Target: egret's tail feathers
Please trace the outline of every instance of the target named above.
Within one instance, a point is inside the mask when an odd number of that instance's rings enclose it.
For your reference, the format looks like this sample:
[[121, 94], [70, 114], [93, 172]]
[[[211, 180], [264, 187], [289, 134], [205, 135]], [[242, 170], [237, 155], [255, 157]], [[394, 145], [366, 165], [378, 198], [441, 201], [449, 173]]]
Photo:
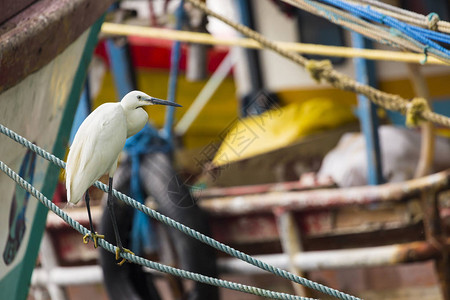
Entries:
[[70, 203], [76, 204], [77, 203], [80, 201], [84, 193], [80, 195], [76, 188], [72, 188], [74, 187], [74, 184], [77, 179], [78, 178], [74, 178], [73, 174], [69, 171], [70, 172], [66, 172], [66, 182], [67, 198], [67, 202]]
[[84, 194], [84, 192], [81, 193], [73, 190], [70, 186], [70, 184], [68, 184], [69, 188], [67, 190], [67, 201], [68, 203], [77, 204], [82, 198]]
[[83, 195], [76, 195], [80, 193], [77, 188], [76, 189], [79, 179], [76, 173], [81, 173], [85, 167], [81, 163], [81, 153], [82, 148], [78, 147], [74, 147], [74, 142], [70, 148], [67, 160], [65, 172], [66, 183], [67, 197], [67, 201], [74, 204], [78, 203]]

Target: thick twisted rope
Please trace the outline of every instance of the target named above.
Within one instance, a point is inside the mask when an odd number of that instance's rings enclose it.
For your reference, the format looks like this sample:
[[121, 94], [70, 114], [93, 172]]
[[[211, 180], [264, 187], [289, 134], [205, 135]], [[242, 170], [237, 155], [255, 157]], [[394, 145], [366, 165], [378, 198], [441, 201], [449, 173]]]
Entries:
[[450, 33], [450, 23], [446, 21], [441, 20], [437, 14], [433, 13], [426, 16], [410, 11], [394, 6], [388, 4], [380, 1], [372, 0], [351, 0], [354, 2], [358, 2], [371, 5], [372, 9], [375, 9], [384, 14], [391, 16], [408, 23], [420, 26], [434, 30], [443, 32]]
[[425, 58], [421, 63], [425, 63], [428, 56], [428, 51], [435, 58], [448, 65], [450, 63], [450, 59], [448, 56], [437, 49], [428, 49], [431, 47], [423, 44], [397, 29], [374, 24], [364, 20], [345, 11], [326, 4], [308, 0], [281, 0], [289, 4], [311, 13], [327, 19], [329, 21], [352, 31], [357, 32], [365, 36], [382, 44], [386, 44], [403, 50], [409, 50], [414, 52], [423, 53]]
[[319, 16], [325, 18], [331, 22], [353, 31], [357, 32], [367, 37], [380, 43], [385, 44], [405, 50], [407, 49], [413, 51], [421, 53], [423, 50], [424, 46], [400, 32], [396, 32], [395, 34], [389, 30], [383, 27], [371, 23], [336, 8], [321, 3], [309, 1], [291, 0], [282, 0], [285, 2], [308, 12]]
[[[188, 235], [214, 248], [278, 276], [340, 299], [346, 299], [357, 300], [358, 298], [328, 287], [273, 266], [266, 263], [231, 247], [219, 242], [168, 217], [113, 189], [113, 194], [116, 198], [133, 207], [143, 212], [151, 217]], [[1, 124], [0, 125], [0, 132], [26, 147], [46, 159], [62, 168], [65, 168], [65, 163], [55, 156], [50, 154], [43, 149], [35, 145], [26, 139]], [[94, 185], [105, 192], [108, 192], [108, 186], [98, 181]], [[123, 258], [136, 262], [132, 259], [130, 254], [122, 254]], [[116, 249], [111, 244], [111, 248], [104, 248], [112, 252]], [[175, 275], [183, 277], [187, 273], [180, 273]], [[90, 231], [82, 232], [74, 227], [84, 235]], [[217, 282], [212, 283], [201, 281], [202, 282], [216, 285]], [[99, 244], [107, 246], [102, 240]], [[151, 262], [154, 266], [158, 263]], [[292, 299], [290, 298], [277, 298], [280, 299]], [[164, 268], [170, 268], [165, 265]], [[189, 279], [197, 280], [198, 279], [190, 278]], [[35, 197], [39, 200], [42, 199]]]
[[[234, 22], [211, 10], [203, 3], [197, 0], [185, 0], [210, 15], [229, 25], [239, 32], [253, 39], [259, 43], [264, 47], [274, 51], [281, 55], [306, 68], [314, 79], [319, 80], [324, 80], [333, 86], [340, 89], [351, 91], [364, 95], [372, 101], [382, 107], [391, 110], [398, 111], [404, 114], [408, 114], [411, 107], [408, 101], [397, 95], [386, 93], [369, 86], [357, 82], [353, 79], [333, 69], [330, 62], [309, 60], [302, 56], [294, 52], [282, 48], [274, 42], [270, 40], [253, 30], [241, 24]], [[450, 118], [431, 111], [426, 110], [424, 111], [414, 111], [415, 119], [422, 119], [448, 127], [450, 127]]]
[[[448, 35], [431, 30], [418, 27], [400, 21], [392, 17], [383, 14], [371, 9], [370, 6], [363, 6], [342, 1], [343, 0], [319, 0], [327, 4], [326, 10], [328, 10], [328, 5], [335, 6], [347, 14], [351, 14], [368, 20], [372, 22], [380, 24], [379, 26], [386, 26], [389, 28], [396, 30], [397, 34], [401, 32], [406, 36], [410, 37], [418, 42], [430, 52], [449, 63], [450, 57], [450, 51], [438, 43], [438, 41], [446, 43], [450, 43], [450, 39]], [[298, 1], [306, 1], [310, 2], [313, 0], [295, 0]]]
[[[145, 266], [158, 271], [203, 283], [225, 288], [269, 298], [278, 299], [304, 300], [313, 299], [273, 291], [219, 279], [172, 267], [152, 261], [146, 259], [129, 253], [120, 253], [121, 257], [139, 265]], [[27, 191], [37, 199], [45, 206], [52, 211], [78, 232], [84, 235], [90, 233], [90, 231], [79, 223], [71, 218], [62, 210], [47, 198], [39, 191], [6, 165], [4, 162], [0, 161], [0, 169], [24, 189]], [[103, 239], [99, 239], [98, 244], [103, 248], [111, 253], [115, 253], [117, 247]]]

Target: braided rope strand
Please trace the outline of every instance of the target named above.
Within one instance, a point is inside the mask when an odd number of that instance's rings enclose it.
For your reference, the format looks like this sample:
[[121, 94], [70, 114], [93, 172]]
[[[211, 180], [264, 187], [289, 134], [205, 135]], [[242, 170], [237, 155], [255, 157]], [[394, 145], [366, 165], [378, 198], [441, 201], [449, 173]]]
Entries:
[[0, 125], [0, 132], [22, 145], [31, 150], [40, 156], [49, 161], [53, 163], [59, 167], [64, 169], [65, 167], [65, 162], [61, 160], [57, 157], [34, 144], [28, 140], [1, 124]]
[[[317, 80], [324, 79], [334, 86], [346, 90], [351, 90], [366, 95], [374, 102], [388, 109], [401, 111], [403, 113], [407, 112], [409, 102], [398, 96], [382, 92], [371, 87], [356, 83], [350, 78], [334, 70], [325, 64], [314, 66], [315, 62], [310, 61], [298, 54], [282, 49], [275, 43], [266, 39], [257, 33], [242, 25], [223, 19], [213, 12], [207, 12], [231, 26], [242, 33], [257, 41], [262, 45], [277, 52], [283, 56], [292, 60], [302, 66], [310, 65], [311, 72]], [[114, 190], [113, 193], [118, 199], [167, 225], [175, 228], [217, 249], [274, 274], [341, 299], [359, 299], [357, 298], [308, 280], [267, 264], [239, 251], [219, 242], [165, 216], [143, 205], [131, 198]], [[160, 264], [126, 253], [121, 253], [122, 257], [131, 261], [160, 271], [205, 283], [277, 299], [308, 299], [270, 291], [213, 278]], [[27, 190], [47, 207], [53, 211], [70, 225], [82, 234], [87, 234], [88, 230], [72, 219], [32, 186], [24, 180], [0, 161], [0, 167], [6, 174]], [[9, 130], [4, 130], [4, 126], [0, 124], [2, 133], [15, 140], [44, 158], [64, 169], [65, 163], [17, 134]], [[433, 122], [450, 127], [450, 119], [430, 111], [419, 111], [416, 115]], [[99, 245], [113, 253], [117, 247], [101, 239]], [[97, 181], [94, 185], [106, 192], [107, 186]], [[186, 0], [198, 7], [202, 5], [195, 0]]]
[[[373, 0], [353, 0], [354, 2], [358, 2], [371, 5], [373, 9], [377, 9], [384, 14], [389, 15], [403, 21], [407, 22], [411, 24], [418, 25], [424, 27], [429, 27], [429, 22], [432, 21], [427, 19], [434, 16], [430, 15], [426, 16], [410, 11], [379, 1]], [[436, 22], [435, 26], [438, 27], [435, 29], [443, 32], [450, 33], [450, 23], [446, 21], [442, 20], [437, 20], [432, 23]]]
[[[269, 272], [278, 276], [340, 299], [344, 299], [357, 300], [358, 298], [307, 279], [293, 274], [279, 268], [275, 267], [233, 248], [217, 241], [156, 211], [121, 193], [114, 189], [111, 191], [115, 197], [134, 208], [138, 209], [149, 216], [190, 236], [214, 248]], [[0, 123], [0, 131], [9, 137], [48, 160], [63, 168], [65, 167], [65, 163], [55, 156], [50, 154], [43, 149], [35, 145]], [[98, 181], [93, 185], [105, 192], [108, 192], [108, 186]]]
[[[121, 257], [140, 265], [145, 266], [158, 271], [212, 285], [225, 288], [274, 299], [310, 300], [311, 298], [296, 296], [285, 293], [281, 293], [229, 281], [215, 278], [157, 263], [135, 255], [127, 253], [120, 253]], [[91, 232], [75, 220], [71, 218], [61, 209], [47, 198], [39, 191], [6, 165], [4, 162], [0, 161], [0, 169], [24, 189], [27, 191], [37, 199], [45, 206], [52, 211], [78, 232], [84, 235]], [[100, 239], [98, 243], [103, 248], [111, 253], [115, 253], [117, 247], [103, 239]]]
[[[384, 108], [391, 110], [399, 111], [404, 114], [406, 113], [409, 101], [397, 95], [386, 93], [369, 86], [357, 82], [353, 79], [333, 69], [330, 64], [319, 64], [312, 68], [314, 71], [313, 77], [323, 79], [335, 87], [341, 89], [355, 92], [367, 96], [370, 100]], [[263, 46], [278, 53], [305, 68], [307, 64], [315, 63], [294, 52], [283, 49], [274, 42], [266, 38], [257, 32], [243, 25], [230, 20], [215, 12], [207, 8], [205, 4], [197, 0], [185, 0], [209, 15], [210, 15], [232, 27], [241, 33], [253, 39]], [[421, 111], [416, 114], [421, 118], [450, 128], [450, 118], [438, 114], [433, 112], [425, 111]]]
[[321, 3], [308, 1], [290, 0], [282, 0], [285, 2], [301, 9], [325, 18], [331, 22], [361, 34], [371, 39], [383, 44], [387, 44], [402, 49], [407, 49], [411, 51], [422, 52], [423, 47], [399, 31], [398, 34], [394, 35], [385, 28], [378, 26], [333, 7]]

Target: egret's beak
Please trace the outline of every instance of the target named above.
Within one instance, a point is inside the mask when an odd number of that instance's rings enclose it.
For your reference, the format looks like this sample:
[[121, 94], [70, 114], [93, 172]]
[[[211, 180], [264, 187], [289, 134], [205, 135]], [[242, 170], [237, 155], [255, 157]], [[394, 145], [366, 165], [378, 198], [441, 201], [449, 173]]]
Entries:
[[155, 105], [165, 105], [178, 107], [182, 107], [182, 106], [176, 103], [170, 101], [158, 99], [158, 98], [151, 97], [151, 98], [145, 100], [149, 101]]

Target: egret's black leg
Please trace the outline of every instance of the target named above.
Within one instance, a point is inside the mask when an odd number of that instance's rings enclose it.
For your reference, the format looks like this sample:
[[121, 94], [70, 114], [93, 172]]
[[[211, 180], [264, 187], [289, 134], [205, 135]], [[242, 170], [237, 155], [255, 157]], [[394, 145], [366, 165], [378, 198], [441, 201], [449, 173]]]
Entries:
[[[121, 252], [133, 253], [130, 250], [123, 248], [120, 237], [116, 219], [114, 209], [114, 205], [112, 192], [112, 188], [113, 178], [109, 176], [108, 196], [107, 200], [107, 204], [111, 219], [115, 236], [117, 248], [116, 249], [116, 260], [118, 260], [120, 256], [119, 255], [120, 251]], [[121, 265], [125, 262], [124, 258], [122, 261], [117, 264]]]
[[86, 191], [85, 196], [85, 201], [88, 214], [90, 228], [92, 233], [95, 232], [94, 227], [93, 229], [93, 224], [91, 215], [90, 204], [90, 199], [88, 191]]
[[93, 225], [91, 214], [90, 205], [90, 200], [88, 191], [86, 191], [85, 196], [85, 201], [88, 214], [89, 221], [91, 233], [87, 234], [83, 237], [83, 241], [86, 245], [88, 242], [88, 238], [91, 237], [94, 243], [94, 247], [96, 248], [98, 247], [98, 243], [97, 239], [100, 238], [104, 238], [104, 235], [100, 235], [95, 232]]

